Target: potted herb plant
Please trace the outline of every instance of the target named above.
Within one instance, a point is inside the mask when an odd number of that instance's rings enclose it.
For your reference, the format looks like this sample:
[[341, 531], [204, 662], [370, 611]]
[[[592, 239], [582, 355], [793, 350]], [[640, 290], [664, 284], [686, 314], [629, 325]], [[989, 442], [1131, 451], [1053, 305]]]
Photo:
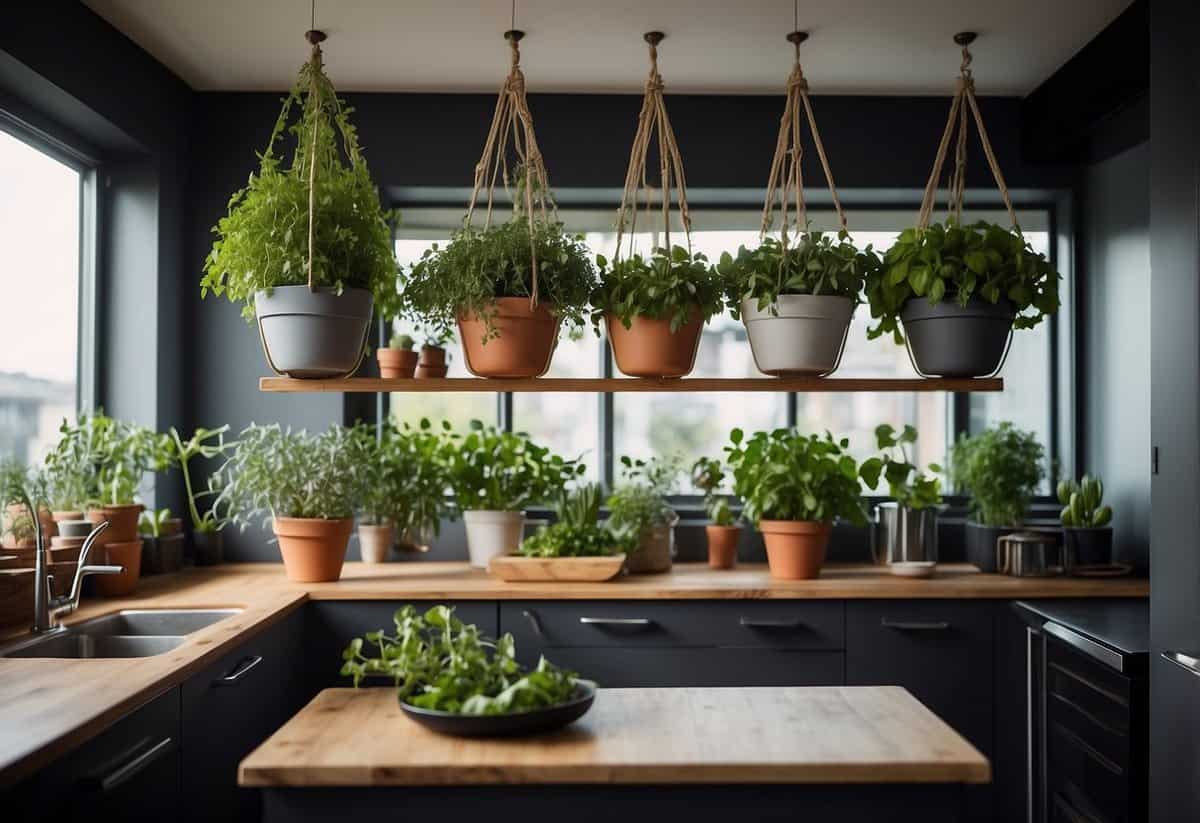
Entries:
[[391, 379], [399, 378], [404, 379], [413, 378], [418, 363], [418, 354], [414, 349], [414, 340], [410, 335], [402, 334], [391, 339], [390, 344], [377, 350], [376, 355], [381, 377]]
[[443, 440], [441, 454], [448, 471], [449, 483], [465, 522], [469, 557], [472, 566], [485, 569], [493, 556], [515, 553], [520, 545], [525, 521], [524, 509], [528, 506], [553, 500], [570, 480], [582, 474], [587, 468], [577, 460], [567, 460], [534, 443], [524, 434], [501, 431], [472, 420], [470, 431], [461, 436], [449, 432]]
[[1033, 433], [1019, 430], [1009, 422], [1004, 422], [973, 436], [963, 434], [953, 446], [950, 456], [950, 476], [956, 488], [970, 496], [971, 517], [964, 526], [967, 560], [986, 572], [996, 571], [996, 546], [998, 538], [1019, 530], [1025, 519], [1028, 506], [1045, 474], [1045, 452]]
[[810, 231], [798, 234], [793, 243], [786, 245], [779, 239], [769, 235], [753, 250], [740, 246], [736, 257], [724, 252], [716, 269], [722, 278], [731, 312], [745, 323], [757, 369], [769, 375], [827, 375], [837, 369], [854, 312], [858, 304], [867, 275], [877, 271], [882, 262], [869, 246], [860, 252], [842, 230], [836, 240], [831, 235]]
[[143, 511], [139, 523], [143, 546], [141, 566], [142, 576], [175, 572], [183, 567], [184, 538], [181, 519], [172, 517], [169, 507], [153, 511]]
[[600, 509], [605, 497], [599, 484], [585, 484], [572, 491], [562, 490], [555, 505], [556, 521], [521, 542], [520, 555], [527, 557], [558, 558], [565, 557], [605, 557], [619, 554], [636, 546], [599, 522]]
[[[0, 526], [3, 536], [2, 545], [8, 548], [27, 548], [33, 545], [34, 530], [33, 517], [24, 501], [25, 490], [42, 482], [41, 476], [15, 457], [0, 458], [0, 489], [8, 489], [5, 494], [3, 522]], [[57, 534], [55, 522], [49, 508], [40, 508], [38, 514], [43, 533], [48, 538]], [[34, 499], [41, 501], [45, 496], [33, 494]]]
[[675, 378], [687, 375], [693, 368], [703, 327], [708, 320], [722, 311], [724, 302], [719, 279], [703, 254], [690, 252], [680, 245], [670, 249], [656, 248], [648, 259], [636, 254], [610, 263], [604, 256], [597, 256], [601, 280], [592, 294], [592, 321], [598, 335], [600, 320], [604, 320], [616, 363], [621, 372], [632, 377]]
[[631, 573], [656, 573], [670, 570], [674, 554], [674, 528], [680, 519], [666, 498], [673, 488], [680, 467], [672, 459], [643, 461], [623, 456], [621, 460], [622, 468], [622, 482], [617, 485], [607, 501], [610, 513], [607, 523], [608, 528], [629, 545], [626, 565]]
[[693, 485], [702, 491], [704, 498], [704, 506], [711, 522], [705, 526], [708, 548], [708, 565], [715, 569], [729, 569], [736, 565], [738, 545], [742, 531], [732, 510], [727, 496], [719, 493], [726, 476], [720, 461], [716, 459], [703, 457], [696, 462], [692, 469]]
[[847, 453], [848, 440], [835, 440], [829, 432], [823, 437], [780, 428], [770, 432], [758, 432], [746, 439], [741, 429], [732, 430], [726, 460], [734, 475], [734, 492], [743, 499], [745, 517], [758, 526], [764, 537], [771, 576], [783, 579], [808, 579], [817, 577], [824, 562], [834, 522], [840, 518], [863, 527], [867, 522], [860, 494], [858, 468], [854, 458]]
[[916, 443], [918, 431], [907, 424], [899, 434], [890, 424], [882, 424], [875, 429], [877, 446], [884, 454], [864, 461], [860, 467], [860, 476], [873, 491], [882, 477], [886, 481], [891, 501], [875, 505], [871, 536], [872, 552], [876, 562], [892, 565], [894, 572], [910, 563], [924, 564], [919, 568], [931, 570], [938, 557], [938, 517], [942, 501], [940, 479], [935, 475], [943, 470], [939, 464], [929, 464], [926, 475], [912, 462], [907, 450]]
[[1064, 535], [1064, 553], [1072, 565], [1088, 566], [1112, 563], [1112, 507], [1103, 504], [1104, 486], [1099, 476], [1085, 475], [1078, 483], [1070, 479], [1065, 479], [1059, 483], [1056, 491], [1059, 502], [1063, 507], [1060, 517]]
[[64, 419], [59, 429], [60, 437], [52, 450], [47, 454], [40, 471], [52, 517], [56, 523], [77, 522], [84, 520], [84, 510], [97, 484], [95, 475], [100, 461], [92, 426], [80, 425], [88, 420], [84, 417], [74, 425]]
[[215, 429], [197, 428], [186, 442], [173, 426], [169, 431], [174, 464], [179, 467], [184, 483], [191, 526], [191, 551], [193, 563], [200, 566], [217, 565], [223, 561], [223, 549], [222, 530], [229, 521], [219, 515], [215, 506], [210, 506], [201, 513], [199, 501], [207, 497], [216, 497], [219, 492], [214, 481], [215, 476], [211, 475], [206, 489], [198, 490], [192, 476], [192, 461], [198, 458], [212, 460], [224, 456], [233, 445], [224, 438], [229, 429], [229, 425], [223, 425]]
[[898, 344], [907, 343], [916, 369], [923, 375], [972, 378], [996, 373], [1002, 365], [1012, 330], [1032, 328], [1059, 308], [1058, 273], [1043, 255], [1034, 251], [1018, 229], [1009, 230], [995, 224], [980, 222], [964, 226], [952, 217], [943, 224], [905, 230], [885, 255], [883, 267], [867, 275], [866, 292], [875, 326], [868, 331], [871, 339], [890, 332]]
[[414, 375], [415, 379], [433, 379], [446, 377], [448, 370], [448, 355], [445, 348], [446, 338], [437, 333], [429, 333], [421, 347]]
[[363, 491], [363, 468], [356, 463], [350, 430], [336, 424], [316, 435], [275, 425], [252, 425], [242, 431], [220, 473], [221, 492], [215, 504], [243, 528], [260, 517], [264, 526], [269, 522], [278, 540], [287, 578], [297, 582], [331, 582], [339, 579], [354, 521], [354, 508]]
[[[352, 111], [339, 100], [323, 66], [317, 43], [285, 100], [256, 174], [230, 198], [229, 210], [212, 231], [218, 236], [206, 261], [201, 296], [213, 293], [243, 304], [243, 317], [257, 320], [266, 358], [274, 371], [299, 378], [345, 377], [357, 370], [365, 351], [372, 318], [373, 293], [384, 306], [394, 301], [398, 274], [388, 216], [384, 213], [349, 117]], [[289, 163], [276, 153], [279, 142], [294, 139], [294, 151]], [[302, 110], [297, 122], [288, 126], [294, 106]]]

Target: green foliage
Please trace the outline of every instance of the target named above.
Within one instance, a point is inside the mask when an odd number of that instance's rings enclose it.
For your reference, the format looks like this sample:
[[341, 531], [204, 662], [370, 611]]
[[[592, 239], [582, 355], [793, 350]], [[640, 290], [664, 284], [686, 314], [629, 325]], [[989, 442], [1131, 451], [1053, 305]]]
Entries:
[[164, 471], [172, 465], [173, 453], [169, 437], [144, 427], [96, 413], [92, 415], [81, 414], [75, 427], [65, 427], [64, 437], [90, 444], [95, 462], [94, 486], [85, 502], [89, 505], [125, 505], [136, 503], [145, 475]]
[[962, 226], [952, 219], [943, 224], [935, 224], [922, 231], [912, 228], [905, 230], [885, 255], [883, 267], [867, 275], [866, 292], [872, 316], [879, 323], [868, 332], [871, 339], [890, 332], [898, 343], [904, 342], [898, 321], [900, 312], [906, 300], [922, 297], [933, 303], [951, 299], [964, 307], [973, 295], [994, 304], [1007, 299], [1016, 311], [1015, 328], [1031, 328], [1059, 308], [1058, 283], [1060, 276], [1043, 254], [1036, 253], [1018, 230], [1011, 231], [1000, 226], [983, 222]]
[[74, 426], [64, 419], [59, 429], [60, 437], [54, 448], [46, 457], [40, 473], [49, 507], [55, 511], [82, 510], [90, 500], [95, 498], [97, 485], [96, 475], [101, 458], [93, 428], [88, 424], [90, 417], [82, 416]]
[[[382, 676], [392, 678], [401, 701], [417, 707], [469, 715], [494, 715], [518, 713], [564, 703], [575, 694], [576, 675], [557, 668], [541, 657], [536, 669], [526, 671], [516, 662], [514, 638], [507, 633], [492, 643], [482, 636], [476, 626], [462, 623], [448, 606], [438, 605], [419, 616], [410, 604], [394, 614], [395, 633], [390, 635], [381, 630], [353, 639], [343, 653], [342, 675], [353, 679], [357, 688], [365, 677]], [[379, 654], [370, 656], [363, 652], [366, 645], [374, 646]]]
[[792, 429], [781, 428], [770, 432], [756, 432], [747, 441], [742, 430], [735, 427], [730, 433], [731, 445], [724, 448], [734, 477], [734, 492], [744, 500], [744, 515], [756, 525], [762, 519], [792, 521], [831, 521], [841, 517], [857, 525], [865, 525], [867, 520], [860, 494], [858, 469], [854, 458], [847, 453], [848, 440], [836, 441], [829, 432], [823, 437], [816, 435], [803, 435]]
[[1097, 528], [1109, 525], [1112, 518], [1112, 507], [1107, 505], [1101, 505], [1103, 501], [1104, 488], [1102, 480], [1097, 476], [1085, 475], [1078, 483], [1070, 479], [1064, 479], [1059, 483], [1056, 491], [1058, 500], [1063, 507], [1060, 518], [1063, 526], [1070, 528]]
[[553, 500], [571, 480], [587, 471], [586, 466], [578, 460], [567, 460], [534, 443], [523, 433], [502, 432], [477, 420], [471, 422], [471, 429], [466, 435], [448, 434], [443, 443], [441, 455], [448, 468], [450, 485], [454, 493], [459, 510], [521, 511], [528, 506]]
[[157, 538], [161, 536], [161, 531], [167, 520], [171, 519], [171, 511], [168, 507], [156, 510], [145, 510], [140, 513], [138, 524], [138, 530], [141, 535]]
[[724, 252], [716, 268], [722, 279], [729, 307], [735, 319], [739, 316], [742, 300], [754, 299], [760, 311], [772, 306], [780, 295], [824, 295], [846, 297], [858, 303], [867, 276], [878, 271], [882, 263], [871, 247], [861, 252], [853, 244], [844, 230], [835, 238], [825, 233], [808, 231], [797, 236], [794, 243], [785, 247], [778, 237], [768, 236], [753, 250], [740, 246], [736, 257]]
[[[929, 476], [921, 473], [918, 467], [909, 461], [908, 447], [916, 442], [918, 434], [914, 427], [907, 424], [899, 435], [891, 425], [883, 424], [875, 428], [877, 447], [884, 452], [882, 456], [864, 461], [860, 468], [860, 475], [873, 491], [876, 487], [881, 475], [886, 479], [889, 489], [889, 495], [902, 506], [913, 509], [924, 509], [938, 506], [941, 502], [940, 480], [935, 476]], [[928, 471], [935, 475], [943, 470], [940, 465], [930, 464]]]
[[[442, 438], [428, 419], [422, 418], [417, 425], [386, 423], [378, 433], [374, 425], [360, 424], [352, 429], [349, 447], [354, 451], [353, 459], [363, 474], [362, 492], [357, 505], [364, 521], [373, 524], [391, 523], [399, 533], [423, 539], [438, 534], [442, 518], [452, 514], [447, 495], [449, 481], [447, 468], [442, 459]], [[449, 424], [443, 421], [443, 430], [449, 430]]]
[[225, 456], [235, 444], [225, 440], [224, 435], [230, 429], [227, 424], [215, 429], [197, 428], [189, 440], [184, 441], [176, 428], [171, 427], [168, 434], [173, 452], [173, 461], [180, 469], [184, 481], [189, 513], [194, 531], [211, 533], [221, 530], [229, 521], [219, 516], [215, 505], [200, 513], [199, 501], [204, 498], [216, 496], [219, 492], [214, 481], [214, 476], [210, 475], [207, 489], [197, 491], [191, 475], [192, 461], [197, 457], [210, 460]]
[[1044, 450], [1033, 433], [1021, 431], [1007, 421], [974, 436], [962, 435], [952, 448], [950, 460], [951, 477], [956, 488], [972, 496], [971, 507], [981, 525], [1004, 527], [1019, 526], [1023, 521], [1029, 504], [1046, 472], [1046, 458]]
[[6, 456], [0, 459], [0, 507], [23, 502], [24, 494], [32, 479], [32, 472], [24, 463], [12, 456]]
[[[477, 315], [485, 321], [486, 340], [494, 337], [495, 299], [501, 297], [530, 297], [532, 288], [532, 261], [528, 219], [520, 214], [506, 223], [483, 229], [466, 226], [456, 231], [445, 248], [434, 244], [411, 269], [403, 287], [403, 313], [445, 339], [452, 337], [459, 314]], [[587, 311], [589, 298], [596, 280], [596, 271], [580, 235], [568, 235], [560, 222], [534, 221], [533, 243], [537, 252], [539, 301], [570, 327], [581, 328]]]
[[405, 351], [413, 351], [415, 343], [413, 337], [407, 334], [401, 334], [390, 341], [390, 348]]
[[555, 504], [556, 522], [541, 529], [521, 544], [520, 554], [529, 557], [588, 557], [613, 555], [629, 547], [605, 526], [598, 522], [604, 493], [598, 484], [586, 484], [571, 492], [563, 490]]
[[674, 246], [670, 251], [656, 247], [648, 260], [637, 254], [626, 259], [609, 262], [604, 256], [596, 256], [600, 271], [600, 282], [591, 295], [593, 325], [598, 334], [601, 320], [607, 312], [616, 315], [627, 329], [635, 316], [642, 316], [654, 319], [669, 318], [671, 331], [676, 331], [688, 321], [694, 308], [699, 311], [702, 322], [722, 312], [724, 305], [720, 280], [702, 253], [691, 254], [683, 247]]
[[726, 478], [721, 462], [715, 458], [702, 457], [692, 466], [692, 481], [694, 486], [703, 492], [705, 510], [714, 526], [733, 526], [736, 520], [727, 497], [717, 492]]
[[610, 514], [607, 524], [608, 528], [631, 549], [636, 547], [643, 533], [653, 528], [672, 525], [679, 519], [666, 498], [673, 489], [681, 467], [676, 459], [633, 460], [626, 455], [620, 458], [622, 466], [622, 480], [607, 500]]
[[[206, 260], [201, 285], [202, 296], [213, 293], [244, 304], [242, 314], [250, 322], [254, 317], [255, 291], [307, 283], [309, 215], [309, 174], [314, 157], [316, 168], [313, 272], [315, 285], [334, 288], [339, 294], [346, 288], [364, 288], [373, 292], [377, 311], [387, 319], [398, 313], [397, 269], [392, 246], [391, 215], [384, 213], [349, 117], [353, 110], [341, 103], [322, 67], [306, 62], [283, 105], [257, 172], [229, 199], [228, 212], [212, 230], [218, 237]], [[276, 145], [287, 134], [294, 136], [296, 148], [289, 166], [276, 153]], [[301, 116], [290, 128], [288, 124], [293, 105], [301, 107]], [[314, 152], [313, 129], [318, 130]]]

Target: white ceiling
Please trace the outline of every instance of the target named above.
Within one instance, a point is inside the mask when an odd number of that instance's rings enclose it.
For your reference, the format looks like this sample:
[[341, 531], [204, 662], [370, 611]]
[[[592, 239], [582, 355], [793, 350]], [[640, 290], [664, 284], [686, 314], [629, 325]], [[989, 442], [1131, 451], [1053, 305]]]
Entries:
[[[959, 61], [952, 34], [962, 29], [977, 29], [982, 37], [972, 49], [980, 94], [1024, 95], [1033, 90], [1127, 7], [1132, 0], [804, 0], [800, 5], [799, 25], [813, 34], [801, 53], [814, 93], [865, 94], [941, 94], [950, 92]], [[521, 59], [531, 91], [592, 92], [638, 92], [644, 82], [647, 60], [642, 31], [661, 28], [669, 36], [660, 49], [660, 65], [669, 93], [779, 93], [790, 69], [791, 47], [783, 37], [792, 27], [792, 2], [777, 0], [517, 0], [517, 27], [528, 31]], [[496, 91], [507, 68], [508, 54], [500, 34], [511, 25], [509, 0], [317, 0], [316, 24], [330, 35], [325, 47], [327, 70], [342, 91]], [[301, 34], [309, 27], [310, 0], [84, 0], [93, 9], [199, 90], [280, 90], [289, 87], [308, 50]]]

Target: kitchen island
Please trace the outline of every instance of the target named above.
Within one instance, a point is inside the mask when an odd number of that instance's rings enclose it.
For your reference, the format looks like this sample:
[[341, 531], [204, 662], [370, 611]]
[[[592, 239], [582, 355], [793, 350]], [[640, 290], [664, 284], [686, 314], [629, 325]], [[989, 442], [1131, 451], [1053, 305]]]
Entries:
[[990, 765], [983, 755], [901, 687], [601, 689], [590, 712], [570, 727], [548, 735], [522, 739], [463, 739], [437, 735], [403, 716], [393, 688], [326, 689], [241, 763], [239, 784], [263, 790], [266, 823], [357, 819], [402, 814], [408, 819], [475, 820], [481, 815], [508, 820], [547, 819], [550, 814], [574, 821], [634, 820], [683, 814], [690, 821], [833, 819], [841, 821], [957, 821], [965, 818], [965, 786], [990, 781]]

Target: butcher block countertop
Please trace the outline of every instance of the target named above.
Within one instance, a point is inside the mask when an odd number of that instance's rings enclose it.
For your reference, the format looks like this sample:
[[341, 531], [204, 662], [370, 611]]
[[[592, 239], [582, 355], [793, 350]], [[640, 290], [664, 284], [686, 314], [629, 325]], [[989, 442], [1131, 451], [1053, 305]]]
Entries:
[[[297, 584], [287, 581], [279, 564], [233, 564], [141, 580], [137, 594], [127, 598], [86, 601], [67, 624], [129, 608], [243, 608], [241, 613], [189, 635], [182, 645], [159, 656], [129, 659], [0, 659], [0, 787], [9, 785], [91, 737], [122, 716], [213, 663], [239, 643], [268, 628], [308, 600], [381, 600], [632, 599], [977, 598], [1020, 599], [1067, 597], [1147, 597], [1147, 580], [1022, 579], [981, 574], [964, 565], [941, 566], [934, 580], [901, 580], [874, 566], [829, 566], [813, 581], [773, 581], [764, 565], [746, 565], [730, 571], [712, 571], [705, 565], [679, 565], [667, 574], [628, 577], [607, 583], [503, 583], [463, 563], [415, 562], [372, 566], [348, 562], [339, 583]], [[0, 630], [0, 643], [24, 636], [24, 626]]]
[[903, 688], [889, 687], [835, 687], [600, 689], [590, 713], [563, 730], [537, 738], [474, 740], [437, 735], [403, 716], [394, 688], [327, 689], [241, 763], [239, 783], [251, 787], [346, 787], [520, 784], [951, 783], [987, 783], [991, 769], [985, 757]]

